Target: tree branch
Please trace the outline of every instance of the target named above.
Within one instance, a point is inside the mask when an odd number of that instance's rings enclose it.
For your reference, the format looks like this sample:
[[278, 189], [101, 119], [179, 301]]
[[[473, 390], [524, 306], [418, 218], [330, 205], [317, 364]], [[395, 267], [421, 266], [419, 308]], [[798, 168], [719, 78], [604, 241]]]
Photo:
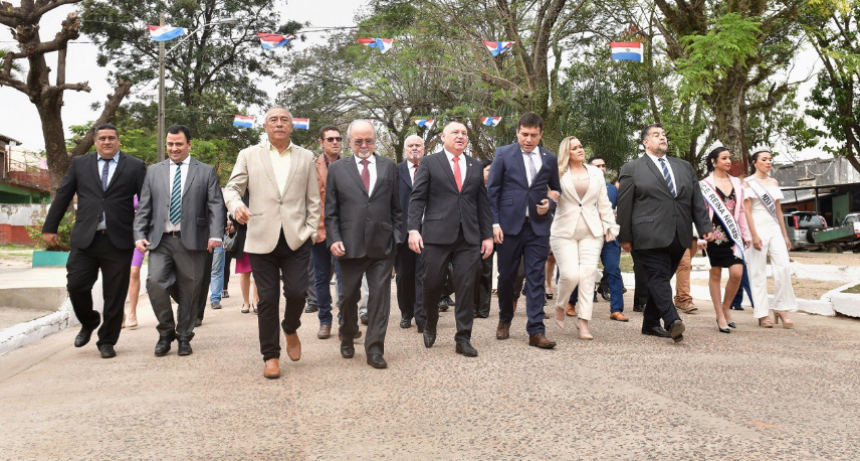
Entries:
[[[93, 125], [94, 127], [110, 121], [114, 116], [121, 102], [130, 92], [132, 84], [133, 83], [119, 80], [113, 94], [109, 97], [100, 116]], [[72, 157], [83, 155], [92, 147], [95, 133], [91, 128], [86, 134], [77, 144], [73, 149], [71, 153]]]

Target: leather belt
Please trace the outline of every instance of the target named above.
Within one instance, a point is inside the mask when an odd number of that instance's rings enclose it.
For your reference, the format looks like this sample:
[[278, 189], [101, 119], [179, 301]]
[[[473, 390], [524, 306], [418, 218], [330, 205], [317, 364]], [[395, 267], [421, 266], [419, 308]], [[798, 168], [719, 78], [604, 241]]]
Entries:
[[176, 237], [181, 237], [181, 231], [172, 231], [170, 232], [165, 232], [164, 235], [166, 235]]

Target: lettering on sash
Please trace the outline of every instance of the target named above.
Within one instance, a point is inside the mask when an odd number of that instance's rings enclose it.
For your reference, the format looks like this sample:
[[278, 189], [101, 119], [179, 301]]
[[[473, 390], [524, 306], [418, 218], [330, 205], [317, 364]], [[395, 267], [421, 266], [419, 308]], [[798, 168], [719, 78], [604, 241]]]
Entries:
[[747, 181], [753, 191], [760, 199], [775, 221], [779, 224], [779, 220], [777, 216], [775, 200], [773, 198], [764, 186], [755, 178], [749, 178]]
[[743, 260], [744, 254], [742, 245], [743, 241], [739, 227], [729, 210], [712, 185], [704, 180], [699, 182], [701, 191], [706, 202], [723, 224], [733, 242], [733, 252], [735, 256]]

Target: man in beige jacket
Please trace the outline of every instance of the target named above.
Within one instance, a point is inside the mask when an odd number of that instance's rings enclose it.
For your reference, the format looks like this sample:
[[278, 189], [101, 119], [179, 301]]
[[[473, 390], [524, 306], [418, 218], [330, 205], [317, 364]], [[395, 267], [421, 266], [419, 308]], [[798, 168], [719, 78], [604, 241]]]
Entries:
[[[308, 263], [312, 244], [317, 234], [320, 217], [320, 195], [313, 153], [291, 143], [290, 136], [293, 128], [292, 115], [283, 107], [275, 106], [266, 113], [264, 127], [269, 139], [261, 144], [244, 149], [240, 152], [225, 191], [225, 199], [228, 209], [238, 222], [248, 226], [244, 250], [249, 256], [260, 299], [258, 306], [258, 324], [261, 349], [265, 363], [264, 376], [271, 379], [280, 377], [279, 357], [281, 349], [277, 324], [279, 320], [280, 282], [283, 281], [286, 306], [282, 327], [286, 335], [287, 354], [294, 362], [301, 358], [301, 345], [297, 333], [305, 302], [304, 293], [308, 285]], [[247, 189], [249, 193], [250, 206], [245, 206], [241, 199]]]

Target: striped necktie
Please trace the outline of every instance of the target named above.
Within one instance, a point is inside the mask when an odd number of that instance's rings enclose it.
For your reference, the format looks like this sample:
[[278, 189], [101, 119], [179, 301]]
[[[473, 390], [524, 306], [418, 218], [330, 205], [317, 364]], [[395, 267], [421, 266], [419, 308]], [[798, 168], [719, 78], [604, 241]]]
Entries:
[[661, 165], [663, 175], [666, 182], [673, 197], [676, 197], [676, 190], [667, 166], [666, 163], [665, 158], [660, 158], [659, 161]]
[[169, 216], [170, 222], [174, 225], [179, 224], [181, 220], [181, 199], [182, 201], [181, 192], [181, 163], [176, 163], [177, 169], [174, 178], [172, 188], [170, 210]]

